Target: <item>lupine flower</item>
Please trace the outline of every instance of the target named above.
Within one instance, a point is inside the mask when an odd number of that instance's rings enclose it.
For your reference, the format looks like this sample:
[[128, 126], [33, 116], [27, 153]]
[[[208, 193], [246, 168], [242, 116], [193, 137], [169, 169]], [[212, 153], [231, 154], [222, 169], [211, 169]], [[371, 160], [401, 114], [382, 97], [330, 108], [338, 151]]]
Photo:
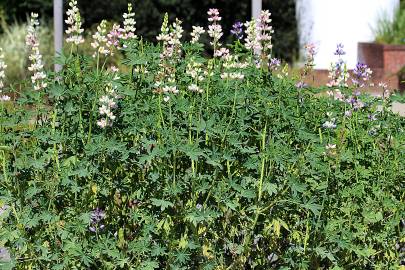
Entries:
[[3, 88], [4, 88], [5, 70], [7, 67], [7, 66], [4, 61], [4, 55], [3, 50], [4, 49], [0, 48], [0, 102], [2, 101], [6, 101], [10, 100], [10, 97], [7, 95], [2, 95]]
[[334, 97], [335, 100], [344, 101], [345, 99], [344, 93], [343, 95], [339, 89], [337, 89], [333, 91], [327, 91], [328, 96], [333, 97]]
[[161, 28], [161, 33], [155, 38], [159, 41], [167, 42], [169, 40], [170, 36], [169, 37], [168, 17], [168, 13], [165, 13], [164, 19]]
[[188, 62], [186, 70], [186, 74], [190, 76], [192, 80], [192, 84], [188, 86], [188, 90], [195, 92], [201, 93], [204, 91], [197, 85], [200, 83], [205, 79], [203, 70], [202, 65], [203, 67], [202, 63], [196, 62], [193, 58]]
[[130, 3], [128, 3], [128, 13], [124, 13], [123, 16], [124, 20], [123, 25], [124, 25], [122, 38], [125, 40], [128, 39], [136, 39], [137, 37], [135, 33], [136, 29], [135, 24], [136, 26], [136, 22], [134, 18], [136, 13], [132, 12], [132, 4]]
[[338, 56], [342, 56], [346, 54], [346, 52], [342, 49], [344, 49], [344, 45], [340, 43], [337, 46], [336, 50], [334, 54], [334, 55]]
[[229, 51], [230, 53], [229, 49], [225, 48], [221, 48], [217, 50], [214, 53], [214, 57], [222, 57], [224, 58], [229, 55]]
[[336, 49], [335, 54], [339, 57], [336, 63], [332, 63], [330, 68], [329, 71], [329, 76], [330, 80], [327, 84], [328, 87], [347, 87], [347, 81], [349, 77], [349, 73], [347, 71], [346, 62], [345, 64], [344, 60], [340, 57], [346, 53], [343, 50], [343, 46], [342, 44], [338, 44]]
[[166, 59], [167, 60], [171, 58], [175, 59], [179, 57], [181, 53], [181, 49], [182, 45], [180, 40], [184, 31], [182, 27], [182, 21], [176, 19], [169, 31], [167, 24], [167, 16], [165, 16], [164, 22], [162, 26], [162, 32], [157, 38], [158, 40], [163, 42], [163, 50], [160, 56], [162, 60]]
[[44, 89], [47, 85], [46, 81], [45, 83], [46, 75], [43, 69], [42, 56], [39, 51], [39, 40], [37, 36], [37, 28], [39, 25], [38, 18], [38, 14], [32, 13], [31, 15], [30, 24], [27, 29], [26, 44], [31, 52], [30, 51], [29, 60], [31, 61], [31, 65], [28, 68], [29, 71], [33, 72], [33, 75], [31, 76], [31, 80], [35, 90], [39, 90]]
[[175, 85], [171, 85], [173, 86], [164, 86], [163, 88], [163, 92], [165, 93], [169, 93], [178, 94], [179, 92], [179, 91]]
[[[107, 46], [111, 48], [115, 48], [114, 47], [121, 50], [120, 41], [123, 35], [124, 30], [117, 24], [113, 24], [112, 30], [107, 34]], [[113, 55], [113, 50], [110, 51], [111, 55]]]
[[4, 205], [0, 207], [0, 216], [7, 211], [10, 207], [9, 205], [5, 204]]
[[353, 76], [352, 81], [356, 88], [357, 87], [361, 88], [365, 86], [364, 82], [366, 82], [369, 80], [370, 80], [372, 72], [370, 68], [365, 64], [361, 63], [358, 63], [353, 71], [354, 78]]
[[64, 22], [68, 25], [68, 29], [65, 31], [68, 36], [69, 37], [65, 40], [69, 43], [73, 43], [77, 45], [78, 45], [84, 42], [84, 40], [82, 34], [85, 30], [81, 28], [82, 26], [81, 17], [80, 12], [77, 6], [77, 1], [75, 0], [71, 0], [69, 3], [69, 8], [66, 13], [68, 17], [66, 21]]
[[244, 78], [244, 74], [240, 71], [243, 69], [247, 67], [249, 63], [243, 62], [239, 62], [238, 57], [233, 55], [228, 54], [224, 57], [225, 61], [223, 65], [224, 69], [224, 70], [221, 74], [221, 78], [224, 79], [239, 80], [243, 80]]
[[302, 89], [308, 87], [308, 86], [305, 82], [301, 81], [298, 82], [298, 84], [297, 82], [295, 86], [299, 89]]
[[198, 85], [193, 83], [194, 84], [190, 84], [188, 87], [188, 90], [192, 92], [202, 93], [203, 91]]
[[327, 144], [325, 147], [327, 150], [336, 149], [336, 145], [334, 144]]
[[245, 47], [255, 53], [260, 52], [261, 48], [261, 46], [259, 38], [257, 31], [257, 25], [256, 20], [252, 19], [252, 20], [245, 23], [246, 30]]
[[101, 96], [99, 100], [100, 107], [99, 108], [99, 113], [102, 117], [97, 123], [97, 124], [100, 128], [104, 128], [108, 126], [112, 126], [113, 121], [117, 118], [116, 117], [113, 112], [113, 111], [117, 106], [116, 99], [119, 98], [115, 91], [115, 87], [112, 86], [112, 83], [109, 83], [106, 88], [106, 95]]
[[388, 88], [388, 85], [386, 83], [382, 82], [380, 82], [379, 85], [380, 89], [381, 87], [383, 91], [383, 96], [382, 94], [383, 99], [386, 99], [390, 97], [390, 92]]
[[3, 50], [4, 49], [0, 48], [0, 94], [4, 87], [5, 71], [5, 70], [7, 67], [7, 66], [4, 61], [4, 55]]
[[351, 117], [353, 113], [353, 111], [351, 110], [346, 110], [345, 113], [346, 118], [347, 117]]
[[272, 27], [270, 24], [272, 20], [270, 19], [271, 13], [267, 10], [263, 10], [260, 15], [258, 19], [253, 19], [245, 23], [246, 28], [247, 28], [246, 32], [247, 36], [245, 39], [245, 47], [253, 52], [259, 59], [258, 67], [262, 66], [262, 62], [270, 60], [273, 46], [272, 43], [272, 35], [274, 32]]
[[111, 66], [109, 70], [114, 76], [113, 79], [113, 81], [119, 80], [120, 78], [118, 74], [118, 73], [120, 70], [115, 66]]
[[209, 43], [214, 47], [214, 51], [219, 47], [222, 45], [219, 42], [220, 38], [223, 36], [222, 27], [219, 23], [222, 19], [219, 15], [219, 13], [218, 9], [211, 8], [207, 13], [209, 17], [208, 20], [211, 24], [208, 27], [208, 34], [212, 39], [213, 40]]
[[97, 28], [97, 32], [93, 35], [92, 34], [93, 40], [94, 41], [90, 44], [95, 50], [96, 48], [96, 52], [94, 52], [93, 57], [97, 57], [98, 54], [101, 54], [107, 56], [111, 51], [109, 48], [107, 36], [107, 31], [106, 27], [107, 21], [103, 20]]
[[316, 53], [316, 48], [314, 44], [307, 44], [305, 45], [306, 55], [306, 61], [303, 72], [302, 77], [306, 77], [311, 71], [314, 67], [315, 66], [314, 61], [314, 57]]
[[368, 117], [369, 120], [372, 121], [376, 121], [377, 119], [376, 114], [369, 114]]
[[11, 261], [11, 257], [10, 253], [7, 248], [3, 247], [0, 247], [0, 262], [9, 262]]
[[191, 34], [192, 38], [191, 43], [194, 44], [199, 42], [200, 37], [204, 32], [205, 34], [205, 29], [204, 31], [203, 27], [197, 26], [192, 26], [193, 30]]
[[272, 34], [275, 32], [270, 24], [272, 20], [270, 19], [271, 13], [267, 10], [262, 10], [258, 20], [257, 27], [258, 32], [259, 40], [261, 44], [262, 54], [263, 58], [270, 59], [271, 57], [271, 51], [273, 47], [272, 42]]
[[90, 217], [90, 223], [89, 230], [92, 232], [96, 232], [98, 228], [99, 229], [103, 230], [102, 229], [106, 226], [100, 222], [105, 219], [106, 215], [104, 211], [105, 210], [99, 209], [101, 208], [97, 208], [91, 212]]
[[168, 23], [168, 15], [166, 12], [164, 19], [161, 30], [161, 33], [157, 36], [157, 40], [162, 42], [162, 51], [160, 55], [160, 64], [159, 62], [160, 69], [157, 74], [156, 79], [155, 87], [157, 88], [156, 92], [170, 93], [177, 94], [180, 92], [175, 85], [176, 84], [175, 73], [176, 64], [179, 60], [182, 52], [182, 45], [181, 41], [182, 35], [184, 31], [182, 27], [182, 21], [176, 19], [169, 30]]
[[330, 157], [334, 157], [336, 154], [336, 145], [334, 144], [327, 144], [325, 147], [326, 151], [327, 152], [323, 153]]
[[238, 40], [242, 40], [243, 38], [243, 23], [242, 23], [238, 21], [239, 22], [235, 22], [232, 26], [231, 34], [233, 34]]
[[334, 122], [336, 121], [335, 118], [333, 118], [329, 121], [326, 121], [323, 125], [324, 128], [329, 129], [333, 129], [337, 127], [336, 123]]
[[224, 72], [221, 74], [221, 78], [224, 79], [230, 79], [235, 80], [235, 79], [239, 80], [243, 80], [244, 78], [244, 74], [243, 74], [239, 72]]
[[272, 58], [272, 60], [271, 58], [269, 62], [268, 66], [269, 64], [269, 69], [272, 71], [277, 71], [281, 64], [281, 60], [276, 58]]
[[358, 110], [364, 107], [365, 106], [363, 102], [356, 96], [352, 96], [352, 97], [346, 100], [347, 103], [351, 105], [354, 110]]

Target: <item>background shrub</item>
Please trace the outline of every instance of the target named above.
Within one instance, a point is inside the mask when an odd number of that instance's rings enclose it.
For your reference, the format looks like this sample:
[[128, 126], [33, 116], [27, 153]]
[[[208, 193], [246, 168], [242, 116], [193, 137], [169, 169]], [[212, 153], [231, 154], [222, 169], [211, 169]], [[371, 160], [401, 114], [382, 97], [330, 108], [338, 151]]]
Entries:
[[[85, 25], [87, 28], [99, 23], [103, 18], [112, 21], [121, 21], [121, 15], [126, 9], [128, 2], [132, 2], [135, 7], [138, 33], [148, 40], [155, 41], [155, 37], [160, 29], [164, 13], [168, 12], [172, 20], [176, 17], [183, 20], [186, 31], [190, 31], [192, 25], [207, 26], [206, 11], [212, 7], [216, 7], [220, 9], [223, 18], [222, 22], [225, 34], [228, 35], [233, 23], [238, 20], [245, 22], [250, 18], [250, 1], [226, 0], [228, 1], [208, 0], [199, 1], [187, 0], [166, 0], [138, 1], [116, 0], [112, 1], [98, 0], [93, 1], [79, 1], [80, 7], [85, 19]], [[276, 56], [286, 61], [291, 62], [298, 57], [298, 46], [297, 25], [295, 15], [295, 0], [263, 0], [263, 9], [269, 9], [273, 14], [273, 25], [276, 30], [274, 39], [278, 41], [275, 45], [274, 52]], [[39, 12], [44, 18], [52, 18], [52, 0], [3, 0], [0, 6], [9, 24], [14, 22], [15, 18], [21, 21], [25, 21], [27, 14], [33, 11]]]

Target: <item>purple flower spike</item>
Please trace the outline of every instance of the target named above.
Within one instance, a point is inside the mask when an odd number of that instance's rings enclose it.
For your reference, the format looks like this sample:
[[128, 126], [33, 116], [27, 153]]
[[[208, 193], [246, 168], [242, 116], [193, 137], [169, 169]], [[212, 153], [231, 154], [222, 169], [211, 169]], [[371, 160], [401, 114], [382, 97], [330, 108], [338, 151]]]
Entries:
[[306, 88], [308, 86], [305, 82], [301, 81], [299, 81], [296, 85], [297, 88], [300, 89]]
[[243, 24], [240, 22], [238, 21], [234, 23], [232, 27], [233, 27], [231, 31], [231, 34], [235, 35], [238, 40], [244, 39], [243, 38]]
[[9, 262], [11, 261], [11, 257], [10, 253], [7, 248], [3, 247], [0, 247], [0, 262]]
[[97, 208], [91, 212], [90, 217], [90, 223], [89, 230], [92, 232], [96, 232], [97, 230], [97, 228], [101, 230], [106, 226], [103, 224], [101, 224], [101, 221], [106, 218], [104, 217], [106, 216], [105, 211], [99, 208]]
[[272, 58], [271, 60], [270, 58], [269, 65], [268, 63], [270, 70], [275, 71], [280, 67], [281, 63], [281, 61], [280, 60], [276, 58]]
[[346, 54], [347, 53], [343, 50], [344, 46], [343, 44], [339, 43], [337, 46], [337, 48], [334, 54], [338, 56], [342, 56]]
[[353, 71], [354, 77], [352, 80], [353, 84], [358, 87], [360, 88], [365, 86], [365, 81], [366, 83], [369, 79], [370, 80], [372, 73], [371, 69], [365, 64], [361, 63], [358, 63]]

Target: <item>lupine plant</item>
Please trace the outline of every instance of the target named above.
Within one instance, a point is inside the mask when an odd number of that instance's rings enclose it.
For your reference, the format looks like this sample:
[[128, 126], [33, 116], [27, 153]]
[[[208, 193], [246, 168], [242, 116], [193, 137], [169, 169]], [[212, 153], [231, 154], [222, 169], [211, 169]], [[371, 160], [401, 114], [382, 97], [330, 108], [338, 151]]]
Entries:
[[[272, 58], [270, 12], [264, 11], [259, 19], [245, 23], [246, 31], [241, 33], [242, 23], [235, 24], [237, 38], [245, 37], [244, 45], [238, 40], [228, 48], [221, 45], [222, 28], [218, 9], [209, 10], [208, 29], [196, 25], [191, 37], [184, 37], [180, 19], [170, 23], [166, 14], [156, 44], [147, 43], [135, 34], [132, 5], [124, 16], [125, 26], [114, 24], [110, 30], [103, 21], [93, 36], [94, 55], [83, 55], [81, 50], [82, 34], [80, 12], [72, 0], [68, 14], [67, 40], [72, 44], [70, 52], [55, 59], [63, 68], [60, 72], [37, 76], [24, 84], [24, 91], [17, 91], [10, 84], [0, 90], [14, 95], [0, 102], [0, 269], [319, 269], [397, 269], [403, 261], [404, 238], [405, 120], [389, 111], [391, 101], [386, 85], [380, 84], [384, 95], [379, 97], [357, 94], [356, 90], [368, 81], [369, 73], [364, 65], [358, 67], [354, 84], [347, 82], [341, 58], [331, 71], [330, 95], [317, 95], [324, 88], [296, 87], [297, 82], [286, 77], [287, 69], [279, 70], [280, 60]], [[32, 17], [35, 27], [30, 27], [28, 34], [35, 72], [40, 72], [40, 57], [35, 47], [36, 16]], [[112, 54], [123, 54], [128, 73], [106, 64]], [[213, 57], [204, 56], [200, 38], [206, 32], [212, 41]], [[314, 47], [309, 47], [309, 55], [304, 76], [313, 66]], [[0, 58], [0, 76], [5, 67]]]

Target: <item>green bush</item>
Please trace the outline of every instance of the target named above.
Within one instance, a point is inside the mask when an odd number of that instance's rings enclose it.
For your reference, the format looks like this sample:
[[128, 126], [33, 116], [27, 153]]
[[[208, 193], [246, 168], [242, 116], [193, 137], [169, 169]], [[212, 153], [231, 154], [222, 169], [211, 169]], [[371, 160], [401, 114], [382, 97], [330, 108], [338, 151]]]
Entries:
[[387, 44], [405, 44], [405, 7], [402, 7], [402, 2], [400, 7], [395, 13], [393, 20], [386, 18], [381, 18], [378, 22], [377, 26], [374, 30], [376, 37], [376, 41], [380, 43]]
[[[340, 87], [346, 98], [341, 101], [318, 94], [325, 89], [299, 88], [281, 72], [269, 70], [265, 58], [261, 58], [261, 66], [257, 67], [257, 58], [239, 42], [234, 43], [231, 53], [234, 57], [203, 58], [201, 44], [176, 43], [173, 55], [161, 57], [162, 49], [168, 54], [168, 44], [153, 44], [137, 39], [126, 43], [124, 62], [129, 71], [117, 73], [100, 64], [106, 59], [84, 55], [78, 46], [58, 59], [64, 70], [47, 80], [48, 86], [42, 91], [32, 90], [31, 81], [23, 86], [29, 90], [19, 94], [12, 104], [1, 102], [0, 141], [0, 262], [5, 267], [23, 269], [398, 269], [404, 234], [404, 204], [403, 181], [405, 177], [405, 120], [389, 111], [390, 99], [351, 95], [352, 88]], [[225, 75], [233, 74], [244, 75], [241, 79], [226, 79]], [[188, 90], [193, 83], [198, 85], [197, 91]], [[107, 124], [101, 120], [108, 114]]]

